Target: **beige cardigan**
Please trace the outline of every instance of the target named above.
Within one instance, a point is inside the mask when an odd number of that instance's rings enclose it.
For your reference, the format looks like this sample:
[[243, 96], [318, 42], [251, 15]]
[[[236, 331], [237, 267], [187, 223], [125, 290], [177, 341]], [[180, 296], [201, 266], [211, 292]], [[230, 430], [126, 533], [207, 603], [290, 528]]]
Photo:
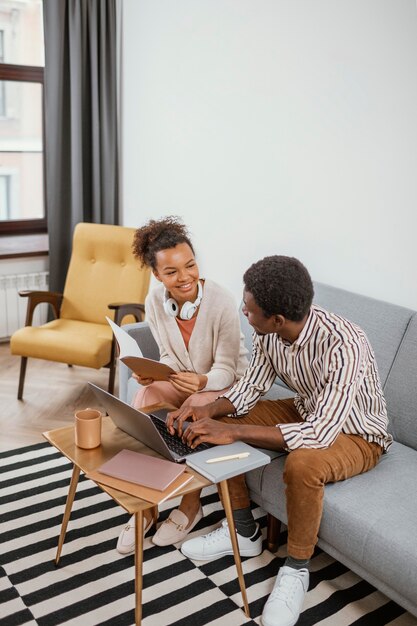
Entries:
[[179, 328], [175, 318], [168, 315], [163, 309], [164, 285], [159, 285], [148, 294], [145, 303], [146, 317], [153, 335], [159, 347], [161, 361], [167, 364], [177, 371], [189, 371], [206, 375], [209, 381], [203, 391], [221, 390], [231, 385], [242, 376], [248, 364], [247, 357], [248, 352], [245, 347], [240, 327], [238, 311], [233, 296], [223, 288], [212, 281], [204, 280], [203, 295], [187, 351]]

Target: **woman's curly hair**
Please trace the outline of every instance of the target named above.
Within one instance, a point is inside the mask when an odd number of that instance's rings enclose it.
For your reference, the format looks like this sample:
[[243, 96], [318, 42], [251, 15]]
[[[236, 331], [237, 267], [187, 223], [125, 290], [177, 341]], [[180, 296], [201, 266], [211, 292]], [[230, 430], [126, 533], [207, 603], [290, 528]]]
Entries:
[[267, 257], [253, 264], [245, 273], [243, 278], [245, 287], [253, 296], [257, 305], [261, 308], [266, 317], [279, 314], [291, 321], [301, 321], [308, 312], [312, 303], [314, 292], [311, 277], [303, 264], [297, 258], [276, 255]]
[[190, 240], [187, 228], [181, 221], [179, 217], [173, 216], [168, 216], [160, 220], [150, 220], [143, 226], [135, 231], [132, 247], [134, 256], [144, 265], [156, 270], [156, 253], [162, 250], [172, 248], [181, 243], [187, 243], [194, 254], [194, 249]]

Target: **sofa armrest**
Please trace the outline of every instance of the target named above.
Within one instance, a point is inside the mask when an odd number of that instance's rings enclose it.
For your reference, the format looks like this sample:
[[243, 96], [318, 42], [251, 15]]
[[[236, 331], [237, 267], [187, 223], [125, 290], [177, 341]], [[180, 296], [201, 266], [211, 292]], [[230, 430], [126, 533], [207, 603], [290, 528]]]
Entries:
[[[154, 339], [149, 326], [147, 322], [141, 322], [123, 325], [122, 328], [137, 341], [141, 352], [144, 357], [156, 360], [159, 360], [159, 349]], [[130, 404], [133, 398], [134, 393], [141, 386], [131, 378], [132, 372], [128, 367], [119, 361], [119, 396], [122, 401]]]

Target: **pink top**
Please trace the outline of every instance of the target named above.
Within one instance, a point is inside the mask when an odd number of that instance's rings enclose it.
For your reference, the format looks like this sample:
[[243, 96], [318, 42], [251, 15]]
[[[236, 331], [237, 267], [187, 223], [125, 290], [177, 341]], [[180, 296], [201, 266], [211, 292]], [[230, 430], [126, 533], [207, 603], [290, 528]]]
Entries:
[[197, 314], [190, 320], [183, 320], [177, 317], [176, 321], [178, 325], [186, 347], [188, 351], [189, 342], [194, 328], [197, 317]]

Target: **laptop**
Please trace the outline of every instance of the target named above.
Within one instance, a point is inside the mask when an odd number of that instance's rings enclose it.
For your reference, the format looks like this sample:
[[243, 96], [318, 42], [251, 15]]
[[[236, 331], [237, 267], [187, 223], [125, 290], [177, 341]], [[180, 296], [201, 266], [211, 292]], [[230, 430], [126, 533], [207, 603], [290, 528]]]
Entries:
[[193, 449], [183, 443], [180, 437], [170, 434], [166, 426], [166, 421], [168, 410], [163, 409], [147, 414], [140, 411], [92, 383], [88, 382], [89, 386], [102, 406], [104, 406], [107, 412], [117, 427], [168, 459], [177, 462], [184, 462], [189, 455], [209, 448], [213, 445], [203, 443]]

